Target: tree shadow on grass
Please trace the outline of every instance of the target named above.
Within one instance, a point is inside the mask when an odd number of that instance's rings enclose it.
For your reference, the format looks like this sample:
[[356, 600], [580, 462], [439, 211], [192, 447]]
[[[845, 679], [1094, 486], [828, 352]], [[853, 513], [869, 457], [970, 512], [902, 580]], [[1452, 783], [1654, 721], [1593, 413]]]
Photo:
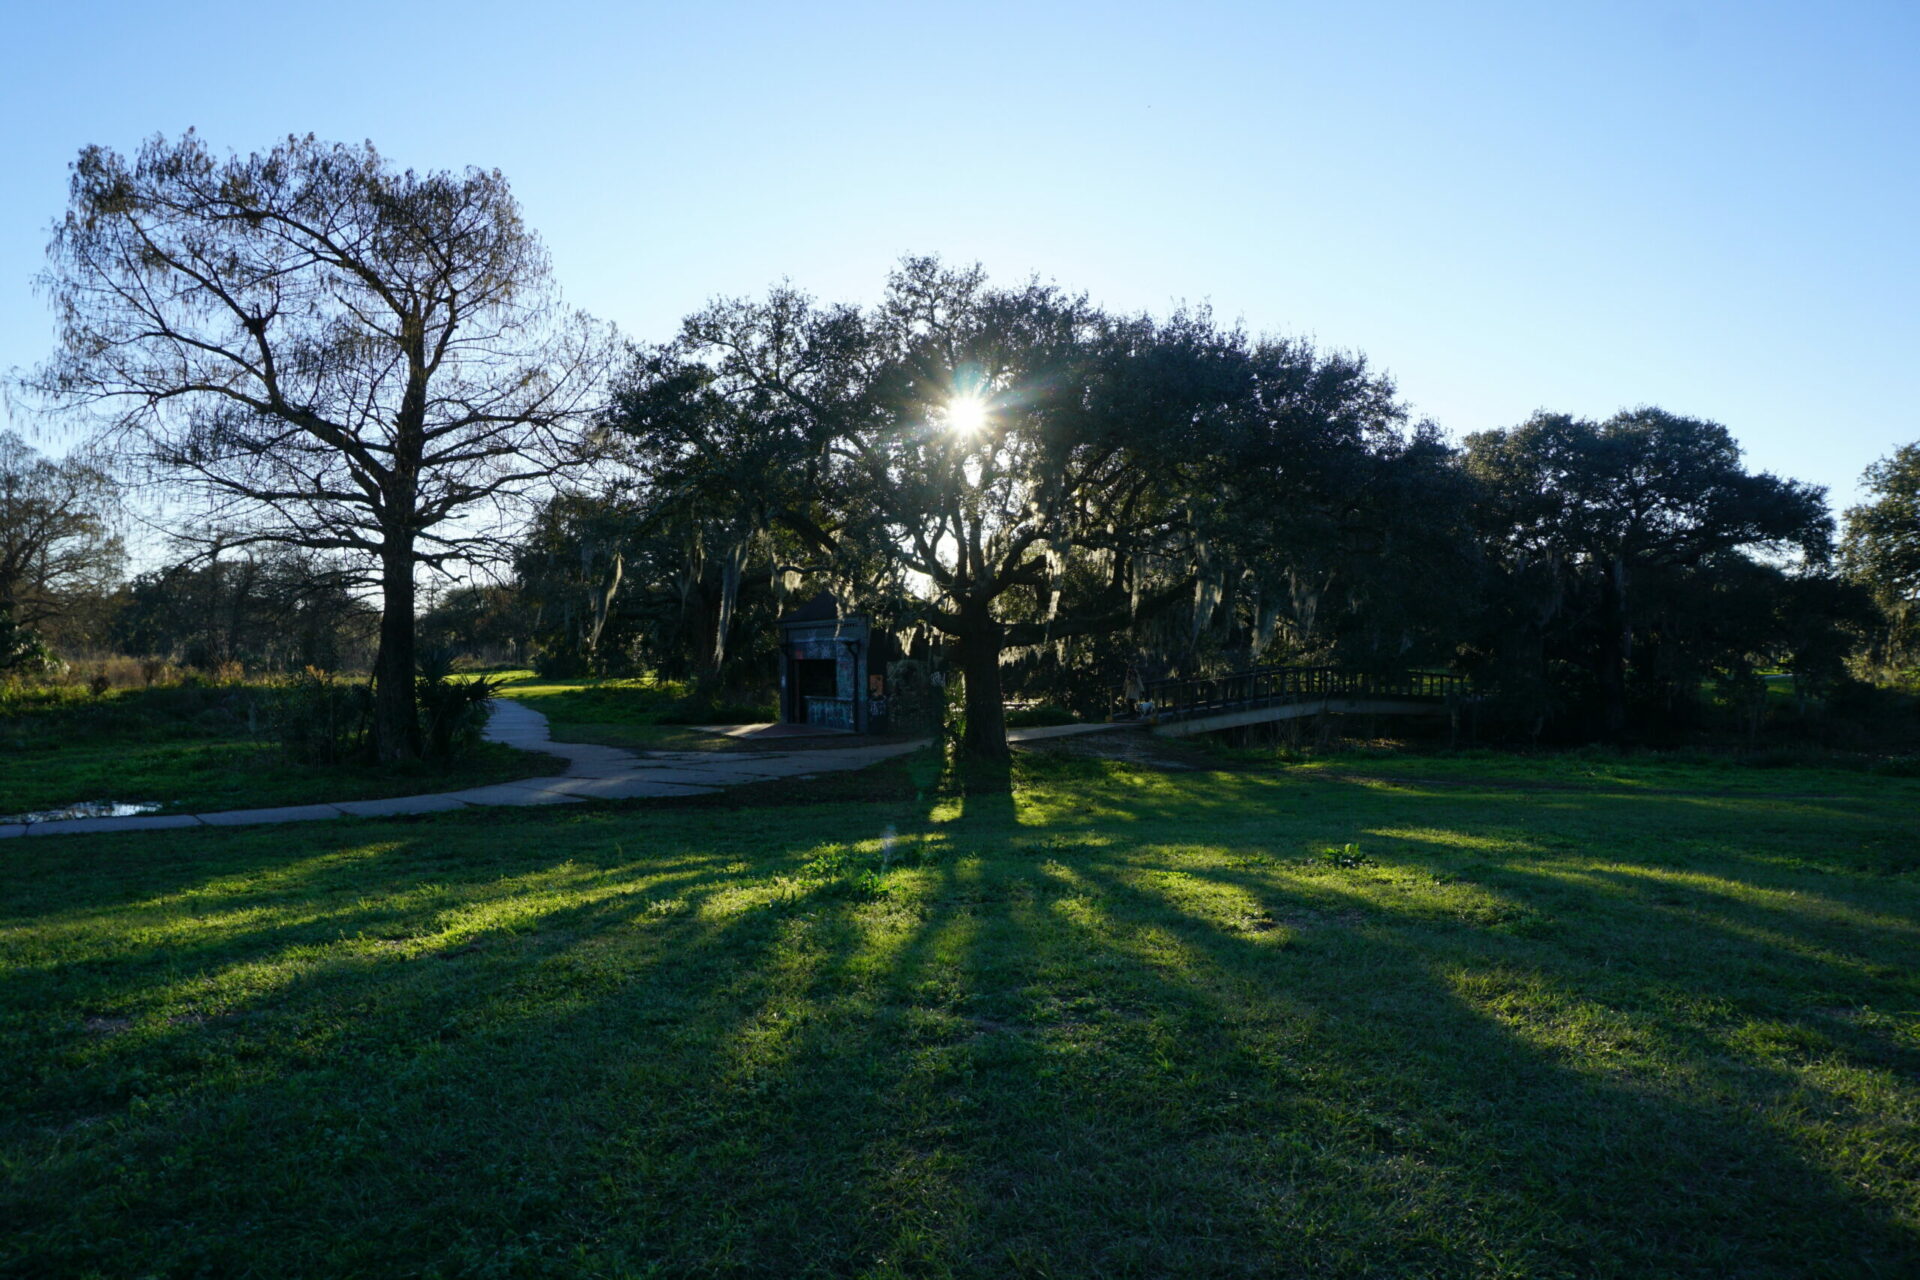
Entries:
[[[74, 909], [44, 920], [35, 931], [38, 954], [16, 965], [9, 976], [16, 999], [29, 1002], [59, 993], [68, 971], [83, 965], [100, 985], [139, 992], [141, 998], [96, 1011], [117, 1016], [138, 1016], [146, 1006], [165, 1008], [184, 998], [219, 1005], [225, 970], [235, 970], [249, 998], [258, 999], [263, 985], [258, 974], [319, 945], [342, 944], [340, 959], [373, 964], [396, 957], [386, 947], [463, 945], [466, 932], [510, 932], [518, 916], [540, 913], [539, 899], [554, 896], [622, 899], [642, 890], [622, 890], [633, 878], [633, 863], [609, 867], [521, 862], [510, 874], [503, 862], [459, 867], [441, 858], [422, 865], [410, 840], [341, 848], [233, 882], [221, 879], [184, 898], [143, 899], [103, 910]], [[654, 897], [717, 878], [727, 858], [678, 859], [671, 868], [654, 868], [643, 890]]]
[[[275, 887], [297, 896], [304, 882], [326, 877], [345, 850], [405, 846], [411, 867], [425, 874], [445, 865], [457, 872], [468, 860], [464, 851], [450, 862], [439, 853], [442, 847], [464, 850], [475, 833], [491, 832], [504, 842], [516, 832], [548, 823], [556, 815], [525, 810], [494, 810], [393, 817], [374, 820], [339, 819], [281, 826], [205, 827], [114, 834], [43, 836], [10, 842], [0, 870], [0, 927], [141, 902], [161, 905], [202, 892], [219, 896], [220, 885], [231, 883], [244, 895]], [[315, 856], [316, 844], [329, 851]]]
[[[774, 830], [727, 815], [595, 812], [422, 833], [439, 848], [427, 873], [403, 850], [302, 883], [345, 899], [300, 927], [234, 925], [229, 944], [127, 970], [81, 964], [15, 1012], [27, 1020], [83, 989], [123, 993], [272, 958], [292, 968], [256, 1018], [143, 1028], [111, 1080], [83, 1078], [32, 1126], [7, 1133], [0, 1270], [176, 1273], [373, 1274], [967, 1274], [1892, 1275], [1914, 1262], [1912, 1234], [1749, 1108], [1781, 1098], [1781, 1083], [1653, 1012], [1636, 1027], [1674, 1074], [1626, 1072], [1559, 1034], [1600, 1005], [1687, 981], [1684, 955], [1619, 987], [1555, 935], [1510, 934], [1504, 909], [1572, 890], [1528, 870], [1534, 847], [1465, 872], [1458, 851], [1401, 840], [1391, 849], [1475, 884], [1486, 911], [1454, 919], [1402, 910], [1355, 871], [1263, 858], [1277, 840], [1298, 854], [1312, 831], [1350, 840], [1407, 802], [1360, 792], [1294, 815], [1290, 791], [1239, 790], [1239, 811], [1152, 792], [1131, 844], [1055, 799], [1001, 792], [794, 811]], [[879, 828], [895, 826], [899, 863], [876, 879]], [[61, 1050], [31, 1065], [42, 1090], [67, 1066]], [[1118, 782], [1086, 797], [1095, 811], [1126, 800]], [[394, 934], [391, 955], [362, 947], [354, 932]], [[1628, 884], [1621, 909], [1667, 918]], [[465, 906], [473, 928], [449, 935], [446, 915]], [[1210, 852], [1174, 857], [1155, 838]]]
[[786, 924], [808, 895], [787, 893], [778, 909], [709, 915], [700, 891], [681, 884], [669, 912], [636, 911], [633, 897], [554, 911], [523, 932], [445, 955], [421, 955], [363, 967], [313, 966], [276, 989], [266, 1007], [241, 1020], [177, 1027], [145, 1037], [128, 1072], [65, 1098], [76, 1125], [12, 1136], [10, 1159], [34, 1168], [1, 1201], [15, 1264], [43, 1273], [142, 1266], [243, 1275], [270, 1244], [281, 1274], [408, 1270], [397, 1258], [430, 1259], [454, 1273], [510, 1272], [557, 1261], [579, 1241], [567, 1226], [595, 1194], [607, 1143], [618, 1149], [626, 1125], [667, 1123], [690, 1146], [650, 1154], [686, 1178], [703, 1136], [727, 1120], [711, 1067], [742, 1026], [762, 1016]]
[[[1190, 1031], [1225, 1040], [1195, 1057], [1237, 1065], [1247, 1088], [1276, 1068], [1282, 1079], [1339, 1081], [1335, 1089], [1303, 1094], [1293, 1139], [1318, 1152], [1346, 1151], [1294, 1186], [1294, 1229], [1314, 1223], [1333, 1251], [1320, 1262], [1341, 1270], [1396, 1237], [1409, 1247], [1395, 1265], [1435, 1266], [1446, 1273], [1776, 1275], [1894, 1274], [1920, 1261], [1913, 1231], [1748, 1109], [1781, 1096], [1787, 1082], [1744, 1066], [1728, 1081], [1724, 1049], [1660, 1023], [1662, 1069], [1639, 1076], [1553, 1040], [1554, 1022], [1574, 1015], [1581, 998], [1481, 931], [1400, 923], [1358, 895], [1359, 920], [1336, 926], [1320, 907], [1289, 946], [1197, 916], [1164, 881], [1093, 863], [1074, 870], [1101, 898], [1114, 929], [1166, 986], [1156, 1003], [1191, 1002]], [[1450, 1211], [1477, 1217], [1475, 1229], [1458, 1234], [1422, 1229], [1422, 1218]], [[1277, 914], [1287, 910], [1285, 889], [1250, 878]]]

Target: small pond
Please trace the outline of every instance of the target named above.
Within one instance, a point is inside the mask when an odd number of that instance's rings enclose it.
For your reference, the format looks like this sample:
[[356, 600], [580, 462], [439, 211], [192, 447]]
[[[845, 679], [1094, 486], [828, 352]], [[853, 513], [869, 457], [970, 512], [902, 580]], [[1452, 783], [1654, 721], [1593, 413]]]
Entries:
[[93, 801], [78, 803], [60, 808], [0, 816], [0, 825], [23, 823], [29, 824], [86, 818], [137, 816], [157, 811], [162, 806], [157, 802], [134, 802]]

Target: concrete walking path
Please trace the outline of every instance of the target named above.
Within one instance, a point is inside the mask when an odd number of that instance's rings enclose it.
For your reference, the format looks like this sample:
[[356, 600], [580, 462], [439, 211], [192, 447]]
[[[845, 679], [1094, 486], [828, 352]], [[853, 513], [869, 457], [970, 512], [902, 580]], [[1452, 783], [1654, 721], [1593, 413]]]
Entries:
[[0, 825], [0, 838], [246, 825], [443, 812], [475, 806], [517, 806], [579, 803], [586, 800], [698, 795], [741, 783], [862, 768], [924, 746], [927, 740], [788, 752], [724, 753], [655, 751], [638, 754], [614, 747], [552, 742], [545, 715], [509, 699], [496, 699], [484, 734], [488, 740], [564, 758], [569, 763], [565, 773], [449, 792], [358, 801], [187, 814], [84, 818]]
[[[518, 806], [579, 803], [586, 800], [699, 795], [737, 784], [863, 768], [926, 746], [928, 739], [847, 747], [742, 753], [648, 751], [641, 754], [614, 747], [552, 741], [546, 716], [508, 698], [494, 699], [485, 735], [488, 740], [564, 758], [569, 763], [565, 774], [525, 779], [457, 791], [369, 800], [186, 814], [83, 818], [0, 824], [0, 838], [286, 823], [340, 818], [423, 814], [483, 806]], [[1055, 726], [1010, 731], [1010, 743], [1138, 727], [1123, 723]]]

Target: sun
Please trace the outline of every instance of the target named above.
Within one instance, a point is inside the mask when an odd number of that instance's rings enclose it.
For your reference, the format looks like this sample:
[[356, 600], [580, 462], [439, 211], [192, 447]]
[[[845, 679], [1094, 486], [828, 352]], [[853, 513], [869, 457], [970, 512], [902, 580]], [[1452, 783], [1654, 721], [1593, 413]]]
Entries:
[[972, 434], [986, 426], [988, 412], [986, 402], [976, 395], [965, 394], [956, 396], [947, 402], [945, 413], [945, 423], [949, 430], [961, 434]]

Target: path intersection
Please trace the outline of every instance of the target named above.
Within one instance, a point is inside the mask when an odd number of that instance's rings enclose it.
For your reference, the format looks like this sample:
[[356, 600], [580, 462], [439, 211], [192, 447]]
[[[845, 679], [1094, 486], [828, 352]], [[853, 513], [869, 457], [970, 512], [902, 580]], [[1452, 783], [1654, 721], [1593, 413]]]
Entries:
[[[351, 817], [374, 817], [442, 812], [480, 806], [519, 806], [578, 803], [589, 800], [700, 795], [743, 783], [857, 769], [925, 747], [927, 739], [832, 748], [744, 752], [654, 751], [637, 753], [613, 747], [552, 741], [546, 716], [510, 699], [495, 699], [485, 738], [521, 749], [545, 753], [568, 761], [566, 772], [457, 791], [370, 800], [186, 814], [82, 818], [0, 825], [0, 838], [283, 823]], [[1107, 725], [1013, 731], [1011, 740], [1103, 730]]]

